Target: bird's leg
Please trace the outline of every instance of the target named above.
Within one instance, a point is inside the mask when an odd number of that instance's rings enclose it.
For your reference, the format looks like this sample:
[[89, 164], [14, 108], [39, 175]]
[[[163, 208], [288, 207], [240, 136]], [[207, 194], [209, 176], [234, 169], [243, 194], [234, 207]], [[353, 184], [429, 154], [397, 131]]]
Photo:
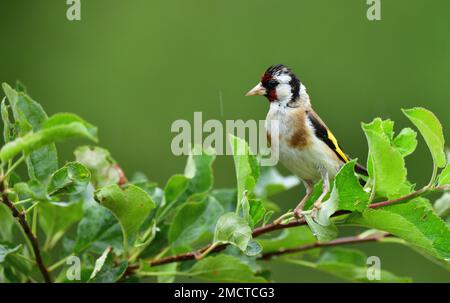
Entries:
[[298, 220], [301, 217], [304, 206], [307, 201], [311, 196], [313, 192], [314, 186], [314, 184], [310, 181], [304, 181], [304, 183], [306, 190], [306, 194], [294, 210], [294, 215]]
[[324, 198], [329, 193], [330, 187], [329, 177], [328, 172], [324, 169], [321, 170], [321, 175], [323, 183], [323, 189], [322, 193], [319, 197], [314, 203], [312, 211], [312, 217], [315, 218], [317, 214], [317, 213], [321, 206]]

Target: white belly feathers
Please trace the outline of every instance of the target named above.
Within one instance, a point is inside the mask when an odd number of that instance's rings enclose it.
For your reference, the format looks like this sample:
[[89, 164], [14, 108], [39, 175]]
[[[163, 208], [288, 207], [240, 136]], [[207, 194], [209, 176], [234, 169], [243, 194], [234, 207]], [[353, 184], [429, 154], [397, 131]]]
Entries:
[[282, 164], [301, 179], [307, 181], [318, 182], [321, 178], [321, 171], [325, 170], [328, 172], [330, 179], [334, 178], [340, 168], [341, 164], [334, 152], [322, 141], [314, 135], [314, 129], [304, 113], [306, 108], [300, 107], [293, 108], [288, 107], [286, 103], [271, 103], [269, 112], [266, 118], [266, 129], [268, 133], [268, 137], [271, 137], [270, 128], [270, 121], [277, 120], [279, 127], [279, 157]]

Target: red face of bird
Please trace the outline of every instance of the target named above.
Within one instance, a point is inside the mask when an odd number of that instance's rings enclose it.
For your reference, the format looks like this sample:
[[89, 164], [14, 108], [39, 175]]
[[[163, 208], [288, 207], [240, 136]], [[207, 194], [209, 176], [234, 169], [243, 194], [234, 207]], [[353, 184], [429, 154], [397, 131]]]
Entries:
[[278, 65], [274, 65], [268, 68], [263, 75], [259, 83], [244, 96], [255, 96], [257, 95], [266, 96], [270, 102], [276, 102], [288, 100], [289, 101], [296, 99], [299, 96], [301, 84], [299, 80], [291, 70], [283, 65], [279, 64]]

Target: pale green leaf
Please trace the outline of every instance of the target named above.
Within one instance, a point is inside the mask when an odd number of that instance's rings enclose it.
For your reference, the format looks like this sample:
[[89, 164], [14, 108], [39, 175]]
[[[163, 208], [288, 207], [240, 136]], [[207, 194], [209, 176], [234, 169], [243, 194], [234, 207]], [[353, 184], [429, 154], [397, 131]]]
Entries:
[[38, 149], [50, 143], [73, 137], [79, 137], [89, 139], [94, 141], [98, 140], [92, 135], [92, 130], [86, 127], [84, 123], [79, 122], [57, 121], [62, 123], [58, 124], [52, 120], [53, 122], [49, 123], [48, 128], [44, 125], [42, 129], [38, 131], [29, 133], [6, 144], [0, 149], [0, 159], [3, 161], [7, 161], [11, 159], [16, 155], [21, 152], [29, 153]]
[[262, 167], [260, 177], [254, 189], [254, 192], [257, 197], [266, 198], [294, 187], [301, 183], [298, 177], [292, 175], [284, 177], [273, 167]]
[[245, 192], [251, 193], [253, 190], [259, 177], [259, 166], [258, 168], [256, 157], [252, 155], [248, 145], [245, 140], [230, 134], [231, 145], [233, 150], [233, 156], [236, 174], [237, 182], [237, 200], [241, 202]]
[[369, 201], [369, 194], [363, 190], [358, 178], [355, 174], [356, 159], [345, 164], [341, 169], [337, 175], [334, 182], [334, 186], [330, 198], [338, 202], [338, 209], [343, 210], [357, 211], [361, 211], [367, 208]]
[[439, 176], [438, 181], [439, 186], [447, 185], [450, 186], [450, 165], [447, 165], [444, 169]]
[[[12, 111], [16, 127], [14, 127], [15, 135], [25, 136], [28, 132], [33, 131], [35, 132], [40, 130], [47, 119], [47, 115], [39, 103], [33, 100], [23, 92], [18, 92], [5, 83], [3, 83], [3, 88], [11, 106]], [[56, 146], [52, 143], [51, 143], [37, 148], [27, 155], [26, 162], [30, 178], [39, 180], [40, 182], [46, 181], [50, 174], [56, 170], [58, 166]], [[6, 142], [10, 142], [13, 140], [5, 141]]]
[[101, 256], [96, 260], [94, 269], [88, 282], [93, 283], [113, 283], [118, 281], [122, 277], [126, 270], [128, 266], [128, 261], [123, 261], [116, 265], [113, 258], [112, 249], [108, 247]]
[[415, 107], [417, 108], [407, 109], [402, 111], [418, 129], [424, 138], [429, 148], [433, 158], [435, 165], [440, 168], [444, 167], [446, 164], [446, 158], [444, 150], [444, 145], [445, 143], [443, 133], [442, 126], [440, 122], [434, 114], [430, 111], [424, 108]]
[[403, 157], [405, 157], [413, 153], [414, 152], [416, 148], [418, 143], [417, 140], [417, 133], [413, 130], [410, 128], [404, 128], [395, 138], [393, 141], [394, 146], [399, 150]]
[[102, 188], [96, 191], [96, 197], [100, 203], [111, 211], [116, 217], [121, 225], [125, 239], [131, 240], [139, 232], [140, 228], [151, 211], [155, 206], [155, 204], [149, 195], [145, 191], [134, 185], [128, 185], [126, 189], [122, 190], [118, 185], [114, 184]]
[[189, 196], [193, 194], [204, 193], [208, 191], [212, 188], [213, 182], [212, 164], [215, 159], [215, 155], [209, 150], [202, 150], [199, 146], [195, 146], [192, 151], [188, 159], [186, 166], [184, 175], [190, 180], [187, 192]]
[[[321, 219], [320, 223], [312, 217], [311, 212], [304, 212], [303, 215], [314, 236], [321, 242], [326, 242], [332, 240], [336, 238], [338, 234], [338, 230], [336, 226], [329, 219], [327, 224], [324, 223], [325, 219]], [[330, 212], [324, 210], [324, 206], [326, 209], [326, 204], [325, 202], [321, 209], [322, 214]], [[324, 215], [325, 217], [329, 215]]]
[[249, 242], [252, 237], [252, 231], [249, 226], [247, 222], [242, 218], [234, 213], [227, 213], [222, 215], [217, 222], [214, 235], [213, 243], [229, 243], [234, 245], [238, 247], [241, 251], [245, 252]]
[[397, 149], [391, 145], [390, 141], [386, 137], [386, 136], [376, 131], [376, 124], [373, 122], [369, 124], [363, 124], [363, 128], [368, 142], [369, 148], [371, 165], [372, 169], [369, 169], [369, 173], [375, 184], [376, 192], [380, 195], [389, 197], [395, 195], [406, 181], [406, 177], [407, 173], [403, 157]]

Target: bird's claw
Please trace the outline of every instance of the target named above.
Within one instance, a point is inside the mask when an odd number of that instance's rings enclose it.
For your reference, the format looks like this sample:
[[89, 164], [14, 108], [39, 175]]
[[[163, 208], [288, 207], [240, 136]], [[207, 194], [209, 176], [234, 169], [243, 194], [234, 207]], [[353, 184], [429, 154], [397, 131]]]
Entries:
[[321, 203], [316, 203], [318, 202], [314, 203], [311, 214], [311, 216], [315, 221], [317, 218], [318, 211], [320, 210], [320, 209], [322, 205]]
[[294, 212], [294, 216], [296, 220], [297, 218], [297, 221], [301, 219], [303, 216], [303, 210], [301, 209], [295, 209]]

